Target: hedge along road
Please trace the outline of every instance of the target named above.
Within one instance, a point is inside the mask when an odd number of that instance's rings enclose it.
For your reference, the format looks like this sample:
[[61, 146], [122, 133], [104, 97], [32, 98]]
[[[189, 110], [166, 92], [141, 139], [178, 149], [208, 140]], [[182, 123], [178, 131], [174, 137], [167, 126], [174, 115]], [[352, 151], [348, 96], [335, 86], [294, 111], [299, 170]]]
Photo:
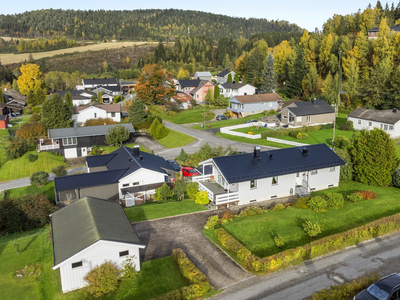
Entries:
[[306, 262], [302, 265], [264, 276], [253, 277], [225, 288], [224, 292], [209, 299], [214, 300], [227, 300], [258, 299], [271, 300], [284, 299], [299, 300], [309, 297], [316, 292], [334, 285], [352, 281], [358, 277], [373, 272], [378, 272], [382, 276], [388, 275], [400, 271], [400, 250], [399, 246], [400, 242], [400, 232], [358, 244], [342, 251]]

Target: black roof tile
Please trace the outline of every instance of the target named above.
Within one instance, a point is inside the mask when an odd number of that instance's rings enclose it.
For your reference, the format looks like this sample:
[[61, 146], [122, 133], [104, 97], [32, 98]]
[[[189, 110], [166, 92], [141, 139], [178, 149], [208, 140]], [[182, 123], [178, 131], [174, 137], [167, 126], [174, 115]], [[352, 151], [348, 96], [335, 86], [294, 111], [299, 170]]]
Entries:
[[334, 113], [334, 108], [333, 108], [323, 100], [320, 100], [316, 101], [310, 101], [296, 102], [292, 104], [296, 105], [293, 107], [289, 107], [288, 105], [287, 109], [297, 116], [313, 115], [330, 113]]

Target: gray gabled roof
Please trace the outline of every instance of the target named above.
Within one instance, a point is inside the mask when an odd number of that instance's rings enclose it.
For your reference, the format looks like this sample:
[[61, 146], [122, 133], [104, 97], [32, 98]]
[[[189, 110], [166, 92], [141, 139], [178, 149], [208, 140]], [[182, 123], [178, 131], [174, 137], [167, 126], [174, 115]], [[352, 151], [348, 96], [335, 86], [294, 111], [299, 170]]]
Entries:
[[373, 121], [380, 122], [388, 124], [393, 124], [393, 125], [400, 121], [400, 111], [396, 109], [394, 110], [391, 109], [387, 110], [379, 110], [369, 109], [358, 107], [360, 108], [357, 108], [349, 114], [348, 113], [348, 117], [358, 118], [361, 119]]
[[[388, 28], [390, 28], [390, 32], [391, 31], [399, 32], [400, 30], [400, 26], [393, 26]], [[372, 28], [367, 32], [379, 32], [379, 27], [374, 27]]]
[[197, 75], [199, 77], [210, 77], [212, 76], [210, 72], [206, 71], [199, 71], [201, 72], [196, 72], [195, 75]]
[[178, 80], [179, 83], [182, 88], [189, 87], [197, 87], [199, 85], [200, 81], [200, 79], [195, 79], [193, 80]]
[[228, 69], [224, 69], [224, 70], [220, 72], [215, 76], [220, 77], [225, 77], [227, 75], [232, 72], [233, 71], [231, 71]]
[[[97, 126], [75, 127], [68, 128], [48, 129], [48, 137], [51, 139], [63, 138], [72, 137], [77, 137], [94, 136], [105, 135], [109, 133], [109, 129], [114, 127], [118, 125], [100, 125], [101, 126]], [[129, 132], [135, 132], [134, 128], [133, 128], [132, 124], [129, 123], [125, 124], [118, 124], [121, 126], [123, 126], [128, 129]]]
[[100, 240], [132, 244], [143, 246], [121, 205], [117, 202], [90, 197], [84, 197], [57, 211], [52, 214], [51, 219], [53, 242], [53, 249], [54, 267]]
[[297, 116], [314, 115], [320, 114], [335, 113], [334, 108], [333, 108], [323, 100], [320, 100], [316, 101], [305, 101], [292, 103], [292, 105], [286, 107], [285, 109], [287, 109]]
[[101, 78], [97, 79], [95, 78], [93, 79], [82, 79], [83, 84], [86, 85], [90, 84], [91, 85], [96, 85], [113, 84], [118, 84], [118, 82], [116, 78]]
[[[251, 86], [250, 84], [244, 83], [237, 83], [231, 82], [228, 82], [221, 84], [221, 86], [226, 89], [228, 88], [231, 89], [239, 89], [247, 85]], [[256, 88], [252, 86], [254, 89], [254, 94], [256, 89]]]

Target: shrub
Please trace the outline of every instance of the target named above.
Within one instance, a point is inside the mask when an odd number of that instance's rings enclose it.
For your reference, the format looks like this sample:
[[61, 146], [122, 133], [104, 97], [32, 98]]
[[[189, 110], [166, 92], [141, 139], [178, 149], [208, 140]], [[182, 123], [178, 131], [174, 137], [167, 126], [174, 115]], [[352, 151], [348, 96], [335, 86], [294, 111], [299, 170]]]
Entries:
[[347, 126], [346, 125], [342, 125], [338, 128], [341, 130], [347, 130]]
[[352, 203], [357, 203], [362, 201], [363, 199], [363, 198], [360, 194], [356, 193], [353, 193], [347, 196], [347, 201], [348, 201]]
[[296, 139], [302, 139], [302, 133], [300, 132], [296, 135]]
[[272, 109], [271, 109], [267, 112], [270, 114], [276, 114], [276, 110]]
[[226, 220], [232, 220], [234, 218], [235, 214], [230, 210], [225, 210], [221, 215], [221, 219]]
[[277, 235], [274, 237], [274, 241], [276, 245], [278, 248], [282, 248], [284, 245], [284, 241], [282, 236], [281, 235]]
[[32, 141], [38, 137], [42, 137], [47, 135], [47, 131], [43, 123], [39, 122], [40, 123], [26, 123], [22, 125], [21, 126], [16, 132], [19, 138], [23, 139], [27, 139], [28, 141]]
[[173, 192], [170, 188], [165, 182], [161, 187], [157, 188], [154, 197], [157, 201], [169, 201], [172, 196], [173, 196]]
[[136, 124], [132, 124], [135, 130], [139, 130], [148, 129], [150, 128], [151, 124], [148, 120], [144, 121], [140, 123]]
[[208, 193], [204, 191], [200, 191], [196, 193], [195, 199], [195, 203], [196, 203], [200, 204], [205, 205], [209, 203]]
[[377, 194], [375, 192], [366, 190], [367, 191], [361, 191], [355, 192], [358, 194], [364, 199], [362, 200], [366, 200], [377, 199]]
[[165, 137], [169, 134], [169, 131], [167, 127], [166, 129], [166, 126], [162, 124], [161, 124], [157, 127], [156, 132], [154, 138], [159, 139], [161, 139]]
[[92, 152], [91, 150], [89, 154], [90, 156], [101, 155], [103, 151], [100, 147], [99, 145], [93, 145], [92, 148]]
[[170, 110], [171, 111], [167, 111], [167, 115], [173, 117], [175, 117], [177, 114], [177, 112]]
[[90, 119], [86, 120], [83, 126], [94, 126], [107, 125], [111, 125], [117, 123], [111, 118], [97, 118], [95, 119]]
[[188, 195], [189, 198], [194, 199], [195, 199], [196, 195], [198, 192], [198, 183], [196, 182], [189, 182], [186, 187], [186, 191]]
[[133, 255], [127, 258], [124, 263], [121, 271], [121, 275], [122, 275], [124, 280], [133, 280], [137, 279], [138, 275], [138, 273], [136, 270], [135, 260], [135, 256]]
[[66, 176], [67, 175], [67, 171], [65, 165], [62, 165], [58, 166], [52, 169], [51, 172], [54, 173], [56, 177]]
[[214, 229], [214, 227], [218, 224], [219, 220], [219, 219], [218, 215], [213, 215], [215, 216], [210, 216], [207, 221], [205, 225], [204, 224], [204, 229]]
[[347, 149], [351, 146], [351, 142], [350, 141], [347, 137], [339, 135], [338, 137], [337, 135], [334, 141], [334, 147], [337, 148], [346, 150]]
[[308, 209], [308, 207], [307, 202], [312, 198], [310, 197], [300, 197], [296, 199], [292, 206], [296, 208], [304, 209]]
[[33, 162], [37, 160], [38, 159], [38, 155], [34, 154], [29, 154], [27, 157], [27, 159], [31, 162]]
[[119, 275], [119, 271], [117, 265], [109, 261], [108, 261], [90, 271], [83, 279], [88, 283], [87, 290], [92, 297], [97, 298], [103, 297], [105, 295], [116, 290], [118, 286]]
[[283, 207], [285, 206], [279, 203], [275, 205], [273, 209], [275, 211], [280, 211], [284, 210], [285, 207]]
[[29, 149], [29, 144], [27, 140], [26, 139], [22, 139], [16, 136], [14, 137], [10, 137], [9, 141], [6, 145], [5, 150], [6, 148], [7, 158], [10, 159], [14, 159], [23, 156]]
[[307, 203], [308, 207], [312, 210], [318, 212], [322, 212], [326, 210], [328, 206], [327, 203], [327, 202], [323, 197], [319, 196], [314, 196], [316, 197], [312, 197]]
[[319, 125], [322, 127], [320, 128], [321, 130], [326, 129], [332, 129], [334, 125], [332, 124], [334, 123], [331, 123], [327, 124]]
[[302, 133], [302, 137], [300, 138], [305, 139], [309, 136], [308, 135], [307, 133]]
[[122, 95], [118, 95], [113, 99], [113, 103], [118, 103], [122, 101], [123, 99]]
[[321, 230], [320, 226], [316, 223], [312, 223], [311, 221], [306, 221], [306, 222], [302, 224], [304, 231], [311, 237], [317, 237], [321, 232]]
[[344, 206], [344, 198], [342, 194], [338, 193], [330, 193], [328, 194], [327, 195], [327, 203], [328, 207], [338, 209]]
[[392, 182], [394, 186], [400, 188], [400, 169], [398, 169], [400, 168], [396, 169], [394, 173], [392, 178]]
[[49, 182], [48, 181], [49, 174], [43, 171], [40, 171], [33, 173], [31, 177], [30, 178], [30, 182], [32, 186], [40, 187], [45, 185]]
[[41, 118], [39, 114], [35, 112], [36, 113], [33, 113], [29, 120], [29, 123], [35, 123], [40, 122]]
[[346, 125], [347, 130], [352, 131], [354, 130], [354, 126], [352, 121], [348, 121], [347, 120]]
[[263, 214], [263, 209], [257, 206], [251, 206], [253, 207], [249, 207], [241, 211], [238, 217], [244, 217], [256, 215]]
[[288, 135], [291, 137], [296, 138], [297, 138], [297, 137], [300, 132], [299, 130], [292, 130], [290, 131], [289, 131]]

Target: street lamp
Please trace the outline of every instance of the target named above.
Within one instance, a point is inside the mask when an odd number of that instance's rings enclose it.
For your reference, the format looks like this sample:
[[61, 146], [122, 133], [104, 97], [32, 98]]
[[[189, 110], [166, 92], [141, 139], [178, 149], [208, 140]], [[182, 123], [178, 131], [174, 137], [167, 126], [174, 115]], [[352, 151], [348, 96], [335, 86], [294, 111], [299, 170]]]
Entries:
[[333, 130], [332, 147], [332, 151], [334, 148], [335, 130], [336, 124], [336, 119], [338, 107], [338, 102], [340, 101], [341, 83], [341, 55], [342, 51], [339, 51], [339, 64], [338, 85], [338, 97], [336, 101], [335, 102], [334, 122]]

